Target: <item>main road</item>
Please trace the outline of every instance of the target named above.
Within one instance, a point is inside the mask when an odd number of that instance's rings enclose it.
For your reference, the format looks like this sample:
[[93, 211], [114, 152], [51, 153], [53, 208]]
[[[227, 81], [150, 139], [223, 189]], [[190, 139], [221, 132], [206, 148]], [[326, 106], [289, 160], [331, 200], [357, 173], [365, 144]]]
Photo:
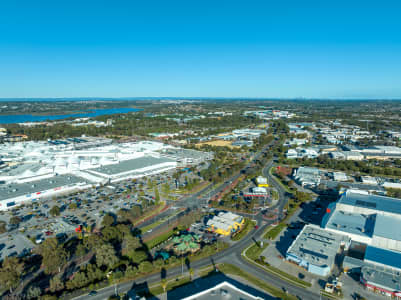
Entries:
[[[233, 264], [242, 270], [257, 277], [278, 288], [286, 289], [291, 294], [295, 295], [302, 299], [308, 299], [315, 300], [322, 299], [319, 293], [316, 292], [309, 289], [305, 289], [296, 285], [290, 283], [250, 263], [241, 256], [244, 249], [260, 237], [264, 232], [269, 224], [265, 222], [263, 224], [259, 222], [260, 227], [249, 234], [241, 240], [230, 247], [206, 258], [191, 262], [190, 267], [194, 269], [202, 269], [208, 266], [223, 263]], [[161, 278], [161, 273], [155, 273], [150, 275], [131, 281], [118, 284], [117, 286], [110, 286], [97, 291], [97, 294], [92, 296], [91, 299], [97, 300], [106, 299], [110, 296], [115, 294], [116, 288], [119, 293], [125, 293], [132, 289], [133, 286], [145, 283], [149, 285], [160, 282]], [[175, 268], [168, 269], [166, 274], [168, 278], [174, 278], [182, 274], [182, 267], [173, 267]], [[87, 299], [88, 295], [87, 294], [74, 298], [78, 300]], [[67, 297], [67, 299], [71, 299], [73, 297]]]
[[[260, 157], [276, 140], [274, 140], [264, 146], [261, 150], [251, 157], [247, 165], [227, 179], [220, 185], [214, 188], [209, 185], [205, 187], [197, 192], [191, 195], [184, 197], [177, 201], [173, 201], [169, 203], [176, 207], [193, 208], [198, 208], [203, 205], [207, 206], [207, 201], [201, 199], [208, 199], [212, 198], [226, 189], [235, 181], [240, 178], [242, 172], [243, 172], [253, 164], [256, 159], [257, 161]], [[181, 214], [174, 217], [167, 219], [167, 217], [172, 214], [170, 209], [144, 222], [139, 225], [139, 228], [141, 228], [151, 224], [162, 218], [166, 218], [167, 220], [159, 225], [152, 229], [152, 232], [156, 232], [160, 229], [168, 227], [169, 224], [174, 222]], [[143, 237], [145, 238], [151, 234], [149, 233], [143, 233]]]
[[[252, 275], [265, 281], [269, 284], [287, 291], [291, 294], [295, 295], [300, 299], [309, 299], [313, 300], [324, 299], [316, 290], [302, 288], [254, 265], [245, 259], [242, 255], [243, 250], [256, 240], [260, 240], [266, 229], [273, 221], [262, 220], [262, 218], [256, 218], [258, 223], [259, 228], [254, 230], [238, 242], [227, 248], [209, 257], [198, 260], [191, 263], [190, 267], [194, 269], [202, 269], [208, 266], [223, 263], [233, 264], [242, 270]], [[123, 292], [127, 292], [133, 288], [133, 286], [147, 282], [148, 286], [161, 281], [161, 273], [155, 273], [153, 274], [130, 281], [107, 287], [97, 291], [97, 294], [90, 298], [96, 300], [105, 299], [114, 294], [117, 288], [119, 293]], [[270, 183], [276, 188], [279, 194], [279, 202], [271, 209], [278, 209], [281, 215], [284, 206], [287, 200], [286, 193], [282, 186], [270, 175], [269, 171], [273, 164], [272, 160], [264, 168], [262, 172], [268, 178]], [[182, 267], [175, 267], [167, 270], [167, 278], [175, 278], [182, 274]], [[89, 295], [84, 295], [74, 298], [78, 300], [86, 299]], [[193, 196], [196, 198], [202, 194], [202, 190]], [[236, 174], [231, 178], [233, 179], [240, 174]], [[227, 180], [225, 184], [230, 184]], [[70, 299], [74, 297], [66, 297]]]

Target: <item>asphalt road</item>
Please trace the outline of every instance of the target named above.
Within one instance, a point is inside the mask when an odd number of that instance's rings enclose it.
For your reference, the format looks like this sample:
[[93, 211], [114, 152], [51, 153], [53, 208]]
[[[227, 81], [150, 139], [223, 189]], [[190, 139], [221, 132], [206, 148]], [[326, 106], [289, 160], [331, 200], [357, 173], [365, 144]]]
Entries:
[[[209, 257], [191, 263], [190, 267], [194, 269], [201, 269], [213, 264], [224, 263], [228, 263], [233, 264], [248, 273], [262, 279], [273, 286], [287, 290], [291, 294], [295, 295], [303, 299], [325, 299], [318, 294], [289, 283], [288, 282], [265, 271], [253, 265], [242, 258], [241, 254], [243, 250], [255, 240], [262, 235], [269, 224], [265, 222], [263, 224], [259, 222], [260, 227], [249, 234], [237, 243], [228, 248]], [[128, 282], [122, 283], [116, 286], [110, 286], [98, 291], [96, 295], [89, 298], [91, 299], [98, 300], [105, 299], [114, 294], [116, 287], [119, 293], [131, 290], [133, 286], [144, 283], [151, 285], [161, 281], [161, 273], [156, 273], [151, 275]], [[182, 274], [182, 269], [180, 265], [179, 267], [168, 269], [166, 274], [168, 278], [174, 278]], [[88, 295], [86, 294], [73, 299], [87, 299]], [[184, 267], [184, 272], [188, 271], [186, 267]]]
[[288, 198], [286, 195], [287, 192], [285, 190], [276, 180], [273, 176], [270, 175], [269, 171], [270, 169], [273, 165], [273, 161], [271, 161], [263, 168], [262, 173], [268, 180], [269, 184], [275, 188], [278, 192], [279, 196], [279, 202], [275, 205], [269, 208], [269, 211], [272, 211], [277, 210], [279, 214], [279, 219], [282, 219], [283, 215], [283, 209], [285, 205], [287, 202]]
[[[194, 269], [201, 269], [213, 264], [224, 263], [228, 263], [233, 264], [248, 273], [267, 282], [275, 287], [284, 289], [290, 293], [297, 296], [301, 299], [312, 299], [310, 300], [326, 299], [315, 292], [292, 284], [266, 271], [255, 266], [244, 259], [241, 255], [242, 251], [254, 241], [259, 239], [271, 222], [262, 221], [260, 217], [256, 217], [259, 228], [253, 231], [241, 240], [230, 247], [209, 257], [193, 262], [190, 267]], [[98, 291], [98, 293], [90, 298], [95, 300], [106, 299], [115, 293], [117, 287], [118, 293], [127, 292], [134, 286], [143, 283], [150, 285], [160, 282], [161, 276], [159, 272], [136, 280], [120, 284], [117, 286], [110, 286]], [[264, 169], [265, 176], [270, 178], [271, 185], [274, 185], [279, 192], [279, 201], [276, 206], [281, 212], [286, 202], [285, 190], [269, 175], [268, 171], [273, 163], [269, 163]], [[182, 267], [177, 267], [167, 270], [167, 277], [172, 278], [179, 276], [182, 272]], [[87, 299], [87, 294], [74, 299]], [[188, 271], [185, 266], [184, 272]]]
[[[250, 274], [262, 279], [273, 286], [287, 290], [291, 294], [298, 296], [301, 299], [326, 299], [315, 292], [294, 285], [266, 271], [255, 266], [244, 259], [241, 255], [242, 251], [254, 241], [260, 239], [266, 229], [273, 221], [262, 220], [260, 212], [255, 218], [257, 220], [259, 228], [254, 230], [249, 234], [238, 242], [226, 249], [211, 256], [191, 263], [190, 267], [194, 269], [201, 269], [213, 264], [224, 263], [228, 263], [233, 264]], [[115, 293], [116, 288], [119, 293], [124, 292], [128, 292], [134, 286], [145, 282], [149, 285], [160, 282], [161, 278], [160, 272], [137, 279], [133, 281], [122, 283], [117, 286], [110, 286], [98, 291], [97, 294], [89, 298], [96, 300], [106, 299]], [[277, 209], [281, 218], [283, 215], [283, 208], [287, 201], [286, 192], [280, 184], [269, 174], [269, 170], [273, 164], [273, 160], [263, 168], [262, 173], [269, 179], [269, 183], [276, 188], [279, 194], [279, 201], [271, 210]], [[199, 204], [199, 197], [209, 190], [209, 186], [200, 191], [179, 201], [176, 206], [179, 204], [188, 207], [197, 207]], [[210, 192], [210, 198], [223, 190], [240, 176], [242, 172], [238, 172], [220, 186]], [[179, 276], [182, 272], [182, 266], [167, 269], [167, 277], [172, 278]], [[258, 159], [264, 150], [270, 146], [271, 143], [264, 147], [262, 151], [256, 154], [245, 168], [251, 165], [253, 160]], [[88, 299], [88, 294], [73, 298], [75, 299]], [[164, 223], [158, 226], [165, 226]], [[72, 297], [66, 299], [72, 299]]]

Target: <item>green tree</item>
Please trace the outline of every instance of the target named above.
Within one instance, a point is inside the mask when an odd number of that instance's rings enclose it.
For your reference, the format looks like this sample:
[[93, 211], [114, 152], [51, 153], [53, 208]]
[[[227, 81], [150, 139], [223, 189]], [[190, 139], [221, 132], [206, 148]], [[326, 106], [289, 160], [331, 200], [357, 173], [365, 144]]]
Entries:
[[88, 264], [86, 267], [86, 273], [88, 278], [90, 282], [98, 281], [104, 278], [104, 274], [101, 269], [100, 269], [94, 264]]
[[9, 289], [11, 293], [13, 289], [17, 287], [20, 282], [20, 278], [24, 267], [22, 263], [19, 262], [18, 258], [12, 257], [6, 257], [3, 262], [2, 266], [0, 270], [0, 285], [8, 289]]
[[391, 188], [386, 188], [386, 193], [389, 197], [400, 198], [401, 198], [401, 189]]
[[122, 245], [122, 254], [125, 255], [126, 255], [132, 251], [140, 247], [141, 245], [140, 239], [131, 235], [126, 235], [123, 240]]
[[91, 251], [96, 249], [102, 245], [103, 243], [102, 238], [95, 234], [90, 234], [92, 235], [85, 236], [83, 239], [83, 244], [88, 251]]
[[5, 221], [0, 221], [0, 234], [7, 232], [7, 228], [6, 225], [7, 225]]
[[161, 281], [161, 285], [165, 294], [166, 291], [167, 285], [167, 279], [165, 278], [164, 277]]
[[302, 202], [310, 201], [311, 199], [311, 195], [309, 193], [298, 191], [296, 191], [295, 197], [297, 201]]
[[119, 260], [115, 253], [115, 250], [113, 246], [109, 244], [104, 244], [96, 250], [96, 262], [98, 267], [105, 266], [109, 267], [107, 268], [112, 268], [118, 261]]
[[53, 276], [50, 280], [50, 288], [49, 286], [50, 291], [54, 293], [55, 292], [63, 290], [65, 285], [64, 286], [64, 281], [62, 280], [62, 276], [63, 275], [59, 274], [55, 276]]
[[76, 256], [81, 257], [85, 255], [86, 253], [86, 247], [81, 243], [77, 245], [75, 253]]
[[159, 191], [157, 187], [154, 188], [155, 199], [155, 203], [158, 204], [160, 203], [160, 198]]
[[58, 300], [57, 296], [51, 295], [44, 295], [40, 297], [40, 300]]
[[106, 241], [110, 241], [114, 240], [115, 241], [120, 241], [122, 240], [123, 234], [115, 227], [114, 227], [109, 226], [105, 227], [101, 230], [103, 238]]
[[134, 263], [138, 264], [144, 261], [148, 258], [148, 256], [146, 252], [142, 250], [133, 250], [129, 252], [128, 256], [131, 260]]
[[43, 258], [42, 262], [45, 268], [45, 272], [48, 274], [61, 271], [61, 267], [65, 265], [69, 256], [63, 246], [59, 244], [57, 238], [48, 238], [40, 245], [39, 250], [40, 254]]
[[114, 224], [115, 220], [114, 216], [110, 215], [111, 214], [106, 214], [103, 218], [102, 222], [102, 226], [105, 227], [110, 226]]
[[60, 214], [60, 208], [56, 205], [52, 207], [49, 211], [50, 215], [54, 217], [57, 216], [61, 215]]
[[154, 185], [152, 180], [149, 178], [147, 182], [147, 187], [150, 191], [152, 189]]
[[85, 286], [89, 283], [89, 281], [85, 273], [83, 272], [78, 272], [72, 275], [74, 276], [66, 283], [66, 287], [70, 290], [71, 290]]
[[137, 217], [141, 215], [142, 214], [142, 210], [140, 206], [138, 205], [134, 205], [130, 210], [130, 212], [133, 217]]
[[21, 218], [17, 216], [14, 216], [10, 218], [9, 223], [13, 225], [18, 225], [22, 220]]
[[38, 287], [34, 286], [30, 286], [26, 293], [26, 297], [29, 299], [33, 299], [38, 298], [41, 294], [41, 289]]
[[167, 197], [167, 199], [170, 193], [170, 185], [168, 183], [164, 183], [166, 184], [163, 184], [162, 188], [162, 192], [166, 195], [164, 196]]
[[151, 262], [147, 261], [144, 261], [139, 264], [138, 269], [140, 273], [148, 273], [152, 271], [153, 270], [153, 266]]

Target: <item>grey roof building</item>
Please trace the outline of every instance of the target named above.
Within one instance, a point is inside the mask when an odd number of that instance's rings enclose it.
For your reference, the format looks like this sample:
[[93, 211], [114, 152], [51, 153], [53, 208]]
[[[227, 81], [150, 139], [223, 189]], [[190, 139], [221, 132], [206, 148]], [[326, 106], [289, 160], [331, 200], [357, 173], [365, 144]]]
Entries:
[[317, 168], [307, 167], [300, 167], [295, 171], [294, 176], [294, 178], [303, 185], [318, 185], [320, 182], [320, 173], [318, 169]]
[[323, 229], [315, 225], [306, 225], [288, 249], [286, 255], [286, 260], [294, 262], [304, 268], [309, 272], [322, 276], [328, 276], [334, 264], [336, 255], [342, 245], [348, 247], [350, 240], [346, 235], [337, 234]]
[[63, 186], [72, 186], [81, 182], [87, 183], [85, 179], [72, 175], [60, 175], [45, 179], [38, 180], [25, 183], [15, 184], [6, 184], [0, 185], [0, 201], [15, 198], [21, 196], [28, 196], [40, 195], [44, 191], [54, 189]]
[[162, 172], [171, 169], [175, 168], [177, 165], [176, 161], [166, 157], [144, 156], [137, 158], [123, 161], [119, 163], [107, 165], [93, 169], [86, 170], [86, 172], [104, 178], [108, 179], [111, 181], [116, 181], [129, 178], [135, 178]]

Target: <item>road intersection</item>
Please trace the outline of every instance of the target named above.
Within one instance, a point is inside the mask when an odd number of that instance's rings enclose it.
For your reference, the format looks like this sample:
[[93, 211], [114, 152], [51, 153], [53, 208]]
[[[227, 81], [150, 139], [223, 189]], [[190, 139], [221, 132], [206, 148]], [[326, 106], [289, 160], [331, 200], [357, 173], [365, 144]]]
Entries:
[[[325, 299], [320, 295], [320, 291], [314, 290], [310, 288], [306, 289], [281, 278], [256, 266], [243, 257], [242, 253], [244, 249], [255, 241], [264, 239], [262, 237], [268, 226], [270, 226], [274, 221], [264, 219], [260, 212], [253, 218], [257, 220], [258, 228], [252, 231], [242, 239], [228, 248], [221, 251], [209, 257], [198, 260], [191, 263], [190, 267], [195, 270], [203, 269], [211, 265], [216, 265], [222, 263], [234, 264], [242, 270], [252, 275], [265, 281], [269, 284], [287, 291], [291, 294], [295, 295], [300, 299]], [[286, 192], [280, 184], [270, 175], [269, 170], [273, 164], [271, 160], [263, 169], [262, 173], [268, 178], [270, 183], [278, 190], [279, 196], [279, 201], [274, 207], [270, 208], [272, 211], [277, 210], [282, 218], [283, 208], [287, 201]], [[118, 284], [117, 288], [119, 292], [127, 292], [137, 285], [144, 283], [150, 285], [161, 281], [161, 274], [156, 273], [131, 281]], [[116, 286], [110, 286], [98, 291], [96, 295], [92, 296], [91, 299], [105, 299], [114, 294], [115, 294]], [[182, 267], [175, 267], [167, 270], [167, 278], [174, 278], [182, 274]], [[206, 188], [193, 195], [190, 197], [190, 201], [194, 200], [208, 189]], [[229, 184], [230, 179], [213, 191], [213, 194], [217, 194], [224, 188], [223, 184]], [[83, 295], [74, 299], [86, 299], [87, 295]], [[235, 180], [239, 174], [235, 174], [230, 180]]]

